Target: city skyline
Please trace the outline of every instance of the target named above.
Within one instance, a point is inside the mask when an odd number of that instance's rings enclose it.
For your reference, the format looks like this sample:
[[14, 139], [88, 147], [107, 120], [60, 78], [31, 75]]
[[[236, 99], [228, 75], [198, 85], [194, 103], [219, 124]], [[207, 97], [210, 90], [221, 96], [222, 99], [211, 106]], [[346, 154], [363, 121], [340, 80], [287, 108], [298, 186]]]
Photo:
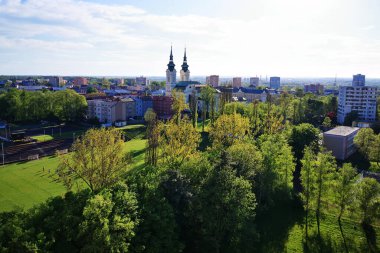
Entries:
[[340, 77], [349, 77], [357, 73], [363, 73], [370, 78], [380, 78], [380, 47], [379, 18], [376, 14], [380, 9], [380, 2], [373, 0], [360, 1], [356, 0], [331, 2], [324, 0], [313, 3], [299, 0], [282, 1], [278, 0], [266, 1], [260, 0], [253, 3], [243, 0], [231, 2], [226, 0], [197, 1], [178, 3], [169, 0], [159, 1], [84, 1], [62, 0], [52, 1], [42, 0], [6, 1], [2, 0], [0, 6], [0, 75], [66, 75], [103, 76], [164, 76], [170, 50], [170, 45], [173, 44], [174, 63], [178, 66], [182, 63], [183, 51], [186, 46], [188, 59], [193, 76], [205, 76], [215, 74], [222, 76], [252, 76], [259, 75], [294, 77], [332, 77], [336, 74]]

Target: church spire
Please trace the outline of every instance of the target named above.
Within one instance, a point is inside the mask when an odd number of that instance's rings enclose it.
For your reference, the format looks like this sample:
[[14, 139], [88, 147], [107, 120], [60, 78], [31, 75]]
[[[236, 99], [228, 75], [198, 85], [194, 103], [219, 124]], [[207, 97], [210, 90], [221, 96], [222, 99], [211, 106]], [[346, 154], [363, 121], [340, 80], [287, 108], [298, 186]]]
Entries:
[[181, 66], [183, 71], [186, 72], [188, 71], [189, 65], [187, 64], [187, 60], [186, 49], [185, 47], [183, 62], [182, 66]]
[[174, 70], [175, 66], [173, 59], [172, 47], [171, 45], [170, 55], [170, 59], [168, 65], [167, 63], [168, 69], [168, 70], [172, 72]]

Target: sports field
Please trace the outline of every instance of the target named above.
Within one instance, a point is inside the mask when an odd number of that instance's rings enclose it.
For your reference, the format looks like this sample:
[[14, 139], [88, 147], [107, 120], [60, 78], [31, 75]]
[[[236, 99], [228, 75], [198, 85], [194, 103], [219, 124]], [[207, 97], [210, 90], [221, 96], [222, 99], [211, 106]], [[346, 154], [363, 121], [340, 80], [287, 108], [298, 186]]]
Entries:
[[[39, 160], [20, 163], [16, 163], [3, 166], [0, 166], [0, 211], [10, 211], [19, 208], [29, 208], [36, 204], [41, 203], [50, 197], [64, 194], [66, 191], [65, 187], [59, 182], [55, 174], [55, 170], [58, 164], [58, 158], [54, 156], [49, 157], [45, 157]], [[143, 165], [144, 159], [144, 150], [147, 141], [143, 139], [145, 129], [143, 125], [135, 125], [131, 126], [128, 126], [122, 129], [128, 137], [129, 141], [125, 142], [125, 152], [131, 152], [132, 158], [132, 164], [130, 168]]]

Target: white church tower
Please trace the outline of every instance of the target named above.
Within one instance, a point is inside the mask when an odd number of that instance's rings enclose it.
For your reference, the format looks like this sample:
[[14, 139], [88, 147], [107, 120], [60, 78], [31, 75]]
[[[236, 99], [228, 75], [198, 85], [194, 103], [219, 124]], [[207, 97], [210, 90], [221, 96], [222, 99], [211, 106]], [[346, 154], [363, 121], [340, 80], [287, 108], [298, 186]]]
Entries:
[[176, 83], [176, 74], [175, 65], [173, 59], [172, 47], [171, 46], [170, 59], [168, 65], [167, 63], [168, 68], [166, 71], [166, 95], [170, 95], [172, 89], [175, 87]]
[[180, 72], [180, 80], [183, 81], [188, 81], [190, 80], [190, 76], [189, 65], [187, 64], [186, 47], [185, 49], [183, 61], [183, 64], [181, 66], [182, 68]]

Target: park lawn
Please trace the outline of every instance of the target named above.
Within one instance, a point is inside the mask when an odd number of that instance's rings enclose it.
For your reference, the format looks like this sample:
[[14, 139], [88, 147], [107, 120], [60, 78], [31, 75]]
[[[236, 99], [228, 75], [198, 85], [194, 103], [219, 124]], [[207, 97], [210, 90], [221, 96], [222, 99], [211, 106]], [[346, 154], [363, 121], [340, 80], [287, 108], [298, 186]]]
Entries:
[[[257, 214], [256, 219], [256, 227], [260, 236], [257, 252], [266, 252], [270, 253], [285, 252], [291, 253], [302, 252], [346, 252], [342, 235], [336, 215], [332, 214], [330, 208], [328, 214], [322, 214], [320, 230], [321, 230], [322, 240], [317, 237], [317, 224], [314, 211], [310, 211], [309, 236], [308, 245], [313, 245], [313, 250], [307, 250], [305, 247], [305, 212], [298, 202], [284, 201], [284, 203], [278, 203], [277, 205]], [[348, 252], [378, 252], [369, 250], [366, 233], [359, 222], [348, 217], [344, 216], [342, 219], [342, 230], [347, 244]], [[378, 222], [374, 222], [372, 234], [367, 237], [373, 240], [369, 242], [373, 250], [376, 246], [380, 250], [380, 227]], [[325, 246], [319, 251], [317, 245]]]
[[[58, 163], [58, 158], [54, 157], [46, 157], [39, 160], [10, 164], [0, 168], [0, 211], [10, 211], [19, 208], [29, 208], [36, 204], [43, 202], [50, 197], [60, 195], [65, 193], [65, 187], [57, 180], [57, 176], [55, 174], [55, 169]], [[43, 167], [45, 168], [43, 172]]]
[[[315, 245], [323, 245], [322, 252], [345, 252], [344, 238], [345, 239], [348, 252], [377, 252], [375, 251], [370, 251], [369, 248], [374, 249], [380, 249], [380, 227], [375, 225], [373, 227], [373, 234], [368, 236], [368, 238], [372, 238], [372, 241], [367, 241], [366, 231], [362, 227], [359, 222], [343, 218], [342, 221], [342, 225], [343, 237], [340, 229], [337, 217], [333, 215], [325, 215], [321, 220], [321, 224], [320, 228], [322, 237], [321, 241], [317, 236], [317, 226], [316, 219], [312, 220], [310, 225], [309, 236], [310, 245], [313, 245], [314, 251], [316, 249]], [[305, 227], [303, 223], [299, 224], [295, 224], [289, 231], [288, 237], [285, 246], [285, 252], [315, 252], [313, 251], [307, 251], [303, 242], [305, 239]]]
[[[4, 166], [0, 166], [0, 212], [14, 210], [18, 208], [22, 208], [27, 209], [32, 207], [47, 200], [48, 198], [65, 194], [66, 190], [63, 184], [58, 181], [57, 177], [54, 173], [59, 161], [57, 157], [52, 156], [50, 157], [45, 157], [38, 160], [20, 163], [9, 164]], [[143, 130], [142, 126], [128, 126], [128, 129], [135, 129], [134, 134], [135, 138], [126, 142], [123, 151], [126, 152], [130, 152], [132, 156], [132, 164], [129, 168], [130, 170], [144, 165], [146, 141], [145, 139], [141, 139], [143, 135], [136, 130], [138, 129]], [[43, 171], [43, 166], [46, 169]]]

